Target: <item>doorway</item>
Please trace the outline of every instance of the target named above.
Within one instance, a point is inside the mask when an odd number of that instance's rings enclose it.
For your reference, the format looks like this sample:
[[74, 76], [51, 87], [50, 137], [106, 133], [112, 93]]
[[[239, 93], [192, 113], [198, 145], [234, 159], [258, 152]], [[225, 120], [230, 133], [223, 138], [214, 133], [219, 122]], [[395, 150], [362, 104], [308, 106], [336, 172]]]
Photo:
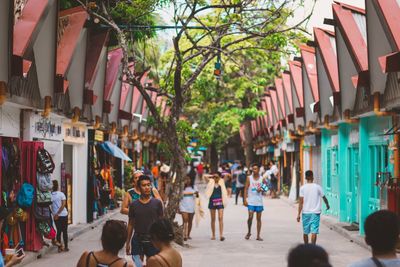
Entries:
[[68, 219], [68, 223], [72, 225], [73, 219], [73, 207], [73, 178], [73, 146], [71, 145], [64, 144], [63, 155], [64, 162], [63, 167], [61, 180], [61, 188], [64, 193], [66, 196], [67, 201]]

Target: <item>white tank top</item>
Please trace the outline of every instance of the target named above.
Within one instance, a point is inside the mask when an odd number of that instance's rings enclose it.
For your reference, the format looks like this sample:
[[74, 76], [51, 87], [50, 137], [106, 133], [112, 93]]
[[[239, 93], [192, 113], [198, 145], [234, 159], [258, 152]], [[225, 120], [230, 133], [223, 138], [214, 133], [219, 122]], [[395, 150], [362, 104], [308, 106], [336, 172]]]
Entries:
[[248, 200], [247, 198], [248, 205], [255, 206], [263, 206], [263, 197], [262, 192], [257, 192], [257, 189], [261, 187], [262, 183], [262, 178], [263, 177], [259, 176], [258, 180], [255, 180], [252, 174], [250, 177], [249, 175], [249, 181], [248, 196]]

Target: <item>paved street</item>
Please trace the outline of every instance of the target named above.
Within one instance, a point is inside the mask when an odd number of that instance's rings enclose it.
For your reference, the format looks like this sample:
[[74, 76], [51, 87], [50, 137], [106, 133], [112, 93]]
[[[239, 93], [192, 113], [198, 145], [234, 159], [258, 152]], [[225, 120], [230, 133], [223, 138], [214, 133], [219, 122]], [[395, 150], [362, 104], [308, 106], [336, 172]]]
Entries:
[[[254, 233], [250, 241], [244, 240], [246, 229], [246, 207], [233, 205], [233, 197], [231, 203], [225, 210], [225, 232], [226, 242], [210, 241], [209, 215], [207, 210], [206, 217], [200, 223], [199, 227], [194, 227], [192, 235], [193, 239], [189, 242], [190, 247], [180, 249], [182, 253], [185, 267], [218, 266], [262, 266], [277, 267], [286, 266], [287, 251], [302, 240], [301, 225], [296, 222], [296, 209], [283, 200], [277, 200], [265, 199], [266, 210], [263, 219], [263, 228], [262, 235], [264, 242], [255, 241]], [[369, 255], [368, 251], [349, 241], [326, 227], [322, 225], [319, 244], [326, 248], [331, 256], [331, 261], [335, 267], [343, 267], [354, 261]], [[54, 251], [28, 266], [37, 267], [49, 266], [68, 267], [75, 265], [82, 251], [99, 249], [100, 245], [99, 239], [101, 227], [97, 227], [72, 241], [70, 247], [72, 252], [59, 254]], [[125, 218], [117, 214], [116, 218]]]

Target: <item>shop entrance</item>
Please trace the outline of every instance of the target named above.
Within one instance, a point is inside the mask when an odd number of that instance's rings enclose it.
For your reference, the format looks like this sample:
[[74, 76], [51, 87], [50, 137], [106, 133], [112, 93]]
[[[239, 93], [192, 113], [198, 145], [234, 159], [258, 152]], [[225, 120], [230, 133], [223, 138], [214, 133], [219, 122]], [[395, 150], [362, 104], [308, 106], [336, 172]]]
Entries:
[[63, 156], [64, 162], [61, 173], [62, 173], [61, 182], [61, 188], [64, 193], [65, 194], [67, 199], [68, 219], [68, 223], [72, 225], [73, 219], [73, 201], [73, 191], [73, 181], [72, 177], [73, 173], [73, 146], [71, 145], [64, 144], [63, 151]]
[[347, 222], [352, 223], [359, 223], [359, 204], [360, 206], [359, 199], [359, 150], [358, 145], [353, 145], [348, 148], [348, 160], [349, 164], [348, 169], [347, 180], [346, 201], [349, 205], [346, 205]]

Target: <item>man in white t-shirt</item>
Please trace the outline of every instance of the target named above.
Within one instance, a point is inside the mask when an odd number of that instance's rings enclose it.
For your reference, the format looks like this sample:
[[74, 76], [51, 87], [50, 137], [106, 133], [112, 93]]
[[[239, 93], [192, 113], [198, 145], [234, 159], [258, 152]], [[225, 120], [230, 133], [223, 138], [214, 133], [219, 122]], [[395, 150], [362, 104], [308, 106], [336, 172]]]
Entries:
[[68, 246], [68, 212], [66, 208], [66, 197], [64, 193], [59, 190], [58, 180], [53, 180], [52, 202], [51, 209], [53, 216], [54, 221], [57, 229], [57, 241], [61, 244], [61, 234], [63, 234], [64, 248], [59, 247], [59, 252], [64, 251], [69, 251]]
[[[304, 243], [307, 244], [309, 243], [309, 236], [311, 233], [311, 240], [312, 244], [316, 244], [317, 236], [319, 233], [320, 218], [322, 202], [321, 199], [323, 199], [328, 210], [330, 207], [328, 201], [324, 195], [323, 191], [320, 185], [313, 183], [314, 179], [312, 170], [308, 170], [305, 174], [307, 183], [300, 187], [300, 194], [297, 220], [299, 223], [301, 218], [302, 219], [303, 229], [303, 235]], [[302, 214], [302, 218], [300, 216]]]
[[279, 186], [278, 187], [279, 183], [280, 173], [278, 168], [274, 161], [275, 160], [270, 160], [269, 164], [270, 170], [269, 168], [270, 186], [271, 194], [272, 198], [279, 198], [277, 195], [277, 193]]
[[365, 236], [365, 240], [368, 245], [371, 246], [372, 252], [372, 257], [350, 265], [350, 267], [396, 267], [400, 266], [400, 258], [397, 258], [396, 247], [399, 241], [400, 227], [400, 218], [394, 213], [387, 210], [380, 210], [368, 216], [364, 224]]

